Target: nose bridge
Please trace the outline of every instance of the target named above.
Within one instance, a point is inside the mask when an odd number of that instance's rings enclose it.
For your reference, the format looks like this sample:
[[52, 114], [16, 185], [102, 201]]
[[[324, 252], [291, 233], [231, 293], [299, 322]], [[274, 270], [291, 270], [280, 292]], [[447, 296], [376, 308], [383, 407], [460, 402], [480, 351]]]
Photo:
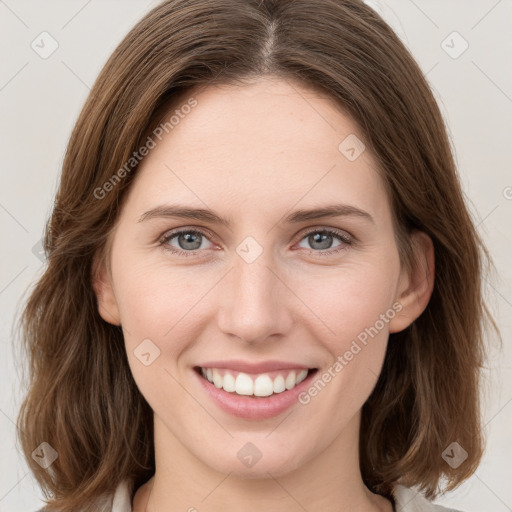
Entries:
[[274, 263], [271, 249], [264, 250], [251, 239], [240, 244], [233, 258], [233, 268], [229, 273], [223, 285], [221, 305], [218, 315], [219, 328], [226, 334], [235, 335], [247, 342], [255, 342], [262, 341], [275, 334], [283, 334], [291, 326], [290, 313], [287, 308], [287, 302], [283, 294], [284, 286], [277, 277], [278, 272]]

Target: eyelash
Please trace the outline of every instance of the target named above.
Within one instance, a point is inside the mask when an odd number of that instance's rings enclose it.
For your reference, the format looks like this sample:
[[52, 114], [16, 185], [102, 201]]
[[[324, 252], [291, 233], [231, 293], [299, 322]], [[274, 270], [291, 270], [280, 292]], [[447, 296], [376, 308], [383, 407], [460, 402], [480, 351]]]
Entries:
[[[345, 245], [341, 245], [337, 248], [333, 249], [317, 250], [310, 249], [307, 251], [323, 257], [326, 256], [331, 256], [345, 250], [347, 245], [349, 246], [353, 244], [353, 239], [344, 233], [330, 228], [324, 228], [320, 229], [314, 229], [306, 233], [300, 238], [299, 242], [311, 235], [317, 233], [327, 234], [339, 239]], [[195, 256], [203, 250], [188, 251], [177, 250], [169, 245], [169, 241], [178, 235], [185, 233], [191, 233], [208, 238], [207, 234], [203, 231], [192, 229], [182, 229], [165, 234], [161, 239], [160, 237], [160, 244], [164, 250], [168, 251], [174, 254], [179, 254], [180, 256], [187, 257]]]

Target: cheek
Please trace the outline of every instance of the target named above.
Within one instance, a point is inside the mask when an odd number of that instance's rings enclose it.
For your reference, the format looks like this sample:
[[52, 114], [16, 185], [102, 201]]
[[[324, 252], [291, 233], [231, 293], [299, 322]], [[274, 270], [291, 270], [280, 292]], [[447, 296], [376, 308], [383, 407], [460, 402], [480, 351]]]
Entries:
[[113, 252], [113, 267], [115, 271], [113, 279], [116, 284], [116, 299], [119, 307], [123, 329], [128, 332], [131, 338], [138, 336], [160, 339], [164, 337], [169, 333], [181, 318], [186, 318], [193, 308], [195, 303], [203, 296], [208, 288], [208, 284], [203, 277], [199, 280], [192, 267], [185, 267], [173, 268], [162, 258], [155, 254], [149, 255], [138, 254], [131, 251], [125, 251], [132, 257], [126, 258], [119, 257], [122, 253], [120, 243], [117, 254]]
[[[283, 273], [284, 280], [300, 299], [291, 296], [282, 303], [298, 321], [307, 322], [310, 327], [314, 318], [328, 328], [334, 340], [344, 340], [355, 337], [366, 328], [371, 326], [391, 307], [396, 281], [396, 272], [391, 261], [386, 266], [382, 260], [378, 262], [370, 262], [320, 269], [312, 267], [299, 271], [295, 268]], [[115, 263], [116, 296], [124, 330], [137, 336], [163, 338], [179, 324], [175, 331], [181, 331], [191, 317], [196, 317], [201, 308], [199, 302], [213, 291], [207, 301], [215, 300], [215, 288], [223, 271], [212, 269], [199, 271], [192, 266], [171, 268], [164, 262], [146, 262], [139, 260], [118, 259]]]
[[[372, 327], [391, 306], [399, 269], [394, 251], [384, 250], [363, 256], [356, 254], [336, 266], [319, 266], [311, 263], [300, 268], [293, 266], [280, 272], [290, 290], [288, 300], [286, 290], [276, 282], [276, 290], [284, 294], [282, 304], [296, 320], [299, 330], [301, 323], [316, 338], [339, 351], [368, 328]], [[124, 246], [121, 239], [112, 252], [112, 264], [116, 295], [127, 343], [132, 348], [146, 338], [168, 342], [171, 336], [175, 349], [179, 345], [178, 338], [192, 332], [201, 322], [197, 315], [215, 315], [215, 288], [225, 270], [218, 267], [204, 267], [200, 270], [193, 265], [172, 266], [160, 255], [144, 255]], [[204, 298], [209, 304], [207, 314], [200, 303]], [[384, 330], [387, 335], [387, 323]]]
[[[198, 286], [193, 273], [172, 271], [156, 263], [148, 264], [126, 260], [117, 266], [116, 296], [118, 301], [127, 355], [132, 374], [140, 391], [154, 410], [159, 410], [170, 405], [180, 407], [184, 400], [183, 390], [177, 383], [175, 361], [191, 341], [197, 338], [199, 326], [194, 311], [194, 306], [205, 293], [202, 285]], [[194, 405], [187, 403], [190, 408]]]
[[328, 330], [332, 336], [326, 336], [325, 340], [332, 339], [334, 347], [356, 337], [362, 332], [376, 323], [391, 307], [393, 303], [398, 273], [397, 269], [391, 264], [384, 268], [380, 265], [368, 263], [369, 264], [350, 265], [337, 269], [329, 269], [329, 272], [316, 272], [314, 276], [305, 274], [301, 279], [302, 283], [295, 288], [305, 304], [315, 314]]
[[[342, 416], [352, 410], [357, 410], [370, 394], [378, 378], [386, 352], [390, 320], [396, 316], [399, 305], [394, 304], [394, 293], [399, 267], [390, 263], [385, 269], [378, 264], [353, 266], [336, 271], [336, 275], [317, 274], [312, 287], [310, 283], [303, 287], [301, 296], [308, 297], [307, 305], [320, 319], [322, 327], [311, 333], [329, 354], [326, 370], [317, 376], [331, 391], [323, 394], [325, 402], [336, 408], [341, 395], [345, 404], [352, 403], [353, 408], [349, 405], [347, 410], [336, 413]], [[312, 392], [312, 396], [323, 388], [320, 383]], [[309, 275], [305, 281], [312, 283]]]

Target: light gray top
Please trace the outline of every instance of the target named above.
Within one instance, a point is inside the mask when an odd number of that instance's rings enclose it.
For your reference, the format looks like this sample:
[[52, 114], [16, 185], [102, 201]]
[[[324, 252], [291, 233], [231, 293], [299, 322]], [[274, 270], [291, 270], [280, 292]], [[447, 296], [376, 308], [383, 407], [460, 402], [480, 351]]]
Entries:
[[[395, 512], [463, 512], [457, 509], [453, 509], [434, 504], [426, 499], [423, 495], [410, 488], [398, 484], [393, 491], [393, 495], [395, 502]], [[106, 498], [98, 501], [98, 511], [105, 512], [133, 512], [131, 498], [133, 481], [125, 480], [118, 485], [114, 494]], [[43, 508], [37, 512], [44, 512]]]
[[[427, 500], [423, 495], [410, 488], [398, 484], [393, 491], [393, 495], [395, 502], [395, 512], [462, 512], [462, 511], [433, 504], [432, 502]], [[131, 495], [131, 485], [126, 479], [118, 487], [114, 496], [111, 512], [132, 512]]]

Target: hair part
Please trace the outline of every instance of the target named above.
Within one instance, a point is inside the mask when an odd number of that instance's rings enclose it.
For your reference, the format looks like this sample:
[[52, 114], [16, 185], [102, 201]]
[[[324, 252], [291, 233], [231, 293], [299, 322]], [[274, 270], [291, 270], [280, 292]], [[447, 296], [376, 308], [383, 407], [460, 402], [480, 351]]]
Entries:
[[[267, 75], [323, 91], [360, 127], [366, 146], [378, 163], [388, 191], [401, 261], [407, 268], [413, 265], [409, 233], [420, 229], [433, 239], [436, 258], [436, 280], [431, 299], [423, 314], [406, 330], [390, 335], [382, 373], [362, 412], [360, 447], [361, 476], [373, 492], [389, 497], [395, 483], [419, 487], [430, 499], [438, 494], [440, 479], [444, 477], [449, 491], [473, 474], [481, 459], [483, 448], [479, 398], [480, 370], [485, 360], [484, 333], [486, 322], [496, 327], [482, 299], [481, 280], [488, 254], [477, 233], [464, 202], [449, 141], [439, 108], [419, 67], [394, 32], [371, 8], [356, 0], [170, 0], [150, 11], [124, 38], [101, 71], [77, 121], [68, 144], [54, 207], [45, 232], [44, 245], [48, 258], [46, 271], [31, 293], [20, 320], [23, 346], [29, 361], [28, 391], [18, 415], [19, 437], [27, 462], [46, 495], [52, 511], [93, 510], [99, 496], [113, 491], [124, 478], [133, 478], [136, 488], [149, 479], [155, 471], [152, 410], [136, 386], [129, 367], [121, 328], [101, 320], [91, 282], [95, 258], [108, 256], [107, 243], [136, 172], [136, 165], [99, 200], [94, 193], [125, 165], [161, 121], [164, 114], [196, 90], [216, 84], [242, 85]], [[442, 451], [455, 440], [468, 452], [468, 457], [458, 468], [452, 468], [442, 459]], [[59, 454], [49, 469], [42, 469], [30, 455], [43, 442], [49, 443]]]

